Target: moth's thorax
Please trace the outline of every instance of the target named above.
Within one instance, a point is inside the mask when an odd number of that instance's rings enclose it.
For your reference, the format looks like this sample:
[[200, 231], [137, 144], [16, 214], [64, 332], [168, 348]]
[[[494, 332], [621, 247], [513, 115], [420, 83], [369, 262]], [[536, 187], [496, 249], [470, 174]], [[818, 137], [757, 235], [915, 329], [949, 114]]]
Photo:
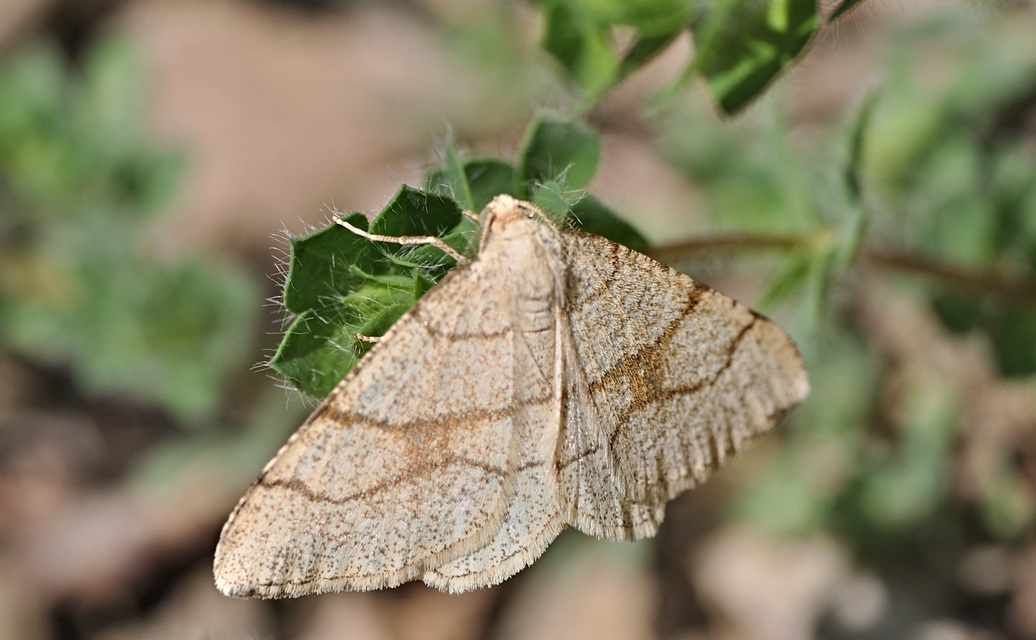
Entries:
[[519, 318], [526, 318], [530, 329], [538, 328], [556, 303], [564, 298], [564, 257], [559, 233], [542, 212], [533, 205], [505, 195], [499, 195], [482, 212], [483, 231], [479, 260], [492, 262], [507, 275], [507, 286], [515, 294], [513, 298]]

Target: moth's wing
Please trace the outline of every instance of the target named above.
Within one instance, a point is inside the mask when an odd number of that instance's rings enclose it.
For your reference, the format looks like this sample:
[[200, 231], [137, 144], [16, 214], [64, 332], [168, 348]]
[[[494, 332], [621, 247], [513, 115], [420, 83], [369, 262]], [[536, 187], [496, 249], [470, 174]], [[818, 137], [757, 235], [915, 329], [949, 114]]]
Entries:
[[[564, 525], [556, 475], [555, 458], [559, 431], [560, 401], [555, 379], [562, 371], [557, 365], [561, 315], [559, 306], [552, 301], [557, 292], [550, 290], [551, 300], [541, 301], [551, 312], [538, 318], [546, 323], [532, 328], [518, 320], [514, 321], [513, 358], [511, 367], [513, 386], [512, 427], [517, 450], [513, 476], [515, 488], [508, 500], [503, 518], [496, 532], [484, 546], [427, 572], [423, 579], [428, 584], [447, 591], [460, 592], [498, 583], [510, 577], [537, 559], [560, 532]], [[511, 304], [511, 313], [520, 314], [526, 305]], [[561, 268], [561, 256], [552, 256], [545, 259], [559, 262], [557, 268]], [[517, 273], [518, 278], [531, 278], [529, 273]], [[521, 287], [507, 286], [508, 291], [516, 291]]]
[[566, 308], [571, 334], [566, 363], [566, 416], [559, 457], [559, 477], [570, 523], [585, 532], [610, 539], [635, 539], [653, 535], [662, 521], [667, 500], [700, 483], [754, 437], [774, 427], [808, 393], [808, 382], [798, 352], [790, 338], [774, 323], [737, 302], [641, 254], [597, 236], [568, 232], [563, 234], [569, 260]]
[[[558, 496], [553, 455], [547, 460], [533, 458], [532, 446], [525, 446], [521, 456], [525, 463], [517, 465], [514, 476], [515, 490], [507, 502], [502, 520], [494, 534], [485, 545], [425, 573], [423, 579], [426, 584], [450, 592], [457, 593], [500, 583], [524, 568], [540, 557], [550, 543], [557, 537], [564, 525], [561, 515], [561, 504]], [[519, 410], [515, 418], [515, 430], [523, 430], [520, 424], [525, 418], [524, 414], [540, 412]], [[541, 422], [537, 425], [542, 432], [545, 423]]]
[[498, 529], [516, 485], [512, 476], [517, 452], [511, 416], [513, 333], [500, 292], [479, 262], [454, 271], [404, 315], [328, 396], [272, 460], [243, 497], [223, 529], [215, 558], [216, 584], [221, 591], [234, 596], [284, 597], [340, 590], [365, 590], [395, 585], [421, 576], [428, 570], [486, 545]]

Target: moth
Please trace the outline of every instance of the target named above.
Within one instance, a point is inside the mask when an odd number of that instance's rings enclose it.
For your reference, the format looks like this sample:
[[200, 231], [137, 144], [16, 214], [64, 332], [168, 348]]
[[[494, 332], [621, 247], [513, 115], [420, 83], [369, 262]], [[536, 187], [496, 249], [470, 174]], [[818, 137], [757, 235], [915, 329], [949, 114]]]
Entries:
[[656, 534], [670, 499], [702, 482], [753, 438], [771, 429], [806, 396], [810, 385], [794, 343], [777, 325], [730, 298], [639, 253], [595, 235], [556, 229], [534, 205], [500, 194], [482, 211], [479, 258], [452, 271], [399, 319], [323, 401], [266, 466], [228, 518], [216, 550], [214, 568], [217, 588], [231, 596], [276, 598], [343, 590], [371, 590], [419, 579], [446, 592], [462, 592], [499, 583], [533, 562], [566, 526], [607, 540], [636, 540]]

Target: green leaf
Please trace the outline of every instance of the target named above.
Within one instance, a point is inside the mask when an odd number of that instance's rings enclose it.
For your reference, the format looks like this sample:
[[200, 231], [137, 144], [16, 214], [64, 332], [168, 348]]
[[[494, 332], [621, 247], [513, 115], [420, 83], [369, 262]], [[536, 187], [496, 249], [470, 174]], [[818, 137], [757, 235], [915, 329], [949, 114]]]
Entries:
[[[520, 187], [516, 170], [511, 164], [496, 158], [472, 158], [463, 162], [464, 181], [467, 183], [471, 198], [470, 211], [478, 213], [497, 195], [506, 193], [518, 198], [527, 199], [529, 195]], [[448, 177], [448, 170], [446, 165], [434, 168], [427, 173], [424, 180], [425, 187], [430, 191], [445, 196], [451, 196], [454, 192], [453, 182], [455, 178]]]
[[841, 17], [864, 2], [864, 0], [843, 0], [828, 17], [828, 22], [831, 22]]
[[676, 30], [658, 35], [640, 37], [622, 58], [617, 74], [617, 79], [622, 80], [644, 66], [669, 46], [683, 31], [685, 25], [680, 25]]
[[[583, 90], [585, 95], [577, 111], [588, 107], [615, 84], [641, 67], [670, 44], [680, 32], [688, 26], [692, 16], [692, 4], [684, 0], [542, 0], [538, 3], [543, 6], [546, 25], [543, 48], [559, 61], [566, 72]], [[633, 28], [637, 39], [628, 52], [619, 59], [614, 42], [614, 33], [617, 26]]]
[[[443, 198], [455, 193], [458, 184], [466, 182], [471, 195], [471, 211], [479, 213], [495, 196], [506, 193], [518, 198], [537, 201], [537, 192], [546, 188], [554, 194], [543, 193], [539, 196], [544, 206], [559, 216], [581, 197], [596, 169], [600, 156], [600, 143], [595, 133], [584, 124], [555, 116], [541, 115], [534, 120], [526, 133], [519, 169], [498, 158], [474, 158], [462, 162], [463, 179], [457, 167], [458, 161], [447, 158], [447, 162], [427, 173], [424, 180], [426, 188]], [[372, 233], [381, 233], [373, 224]]]
[[355, 365], [368, 349], [369, 344], [357, 340], [356, 335], [380, 335], [408, 309], [412, 306], [416, 299], [413, 289], [407, 287], [405, 279], [400, 279], [397, 287], [374, 285], [365, 286], [344, 297], [339, 304], [320, 310], [311, 309], [299, 314], [285, 335], [276, 353], [269, 363], [270, 367], [288, 379], [300, 390], [317, 397], [325, 396]]
[[1007, 307], [991, 321], [989, 329], [1000, 370], [1006, 377], [1024, 377], [1036, 373], [1036, 312], [1033, 308]]
[[571, 208], [571, 216], [575, 221], [578, 229], [604, 237], [640, 252], [646, 252], [650, 246], [647, 240], [631, 225], [620, 217], [612, 210], [592, 196], [587, 195], [574, 204]]
[[735, 113], [764, 91], [767, 85], [802, 52], [818, 26], [815, 0], [717, 0], [692, 22], [692, 30], [695, 36], [696, 54], [690, 70], [702, 74], [707, 80], [710, 90], [720, 106], [728, 114]]
[[391, 236], [437, 236], [454, 227], [459, 223], [462, 216], [459, 205], [450, 198], [418, 190], [403, 184], [389, 203], [371, 223], [369, 231], [373, 234]]
[[595, 133], [587, 126], [578, 122], [545, 115], [537, 118], [527, 132], [519, 165], [519, 180], [526, 185], [536, 185], [556, 181], [566, 190], [585, 189], [595, 173], [600, 156], [600, 142]]
[[144, 71], [129, 40], [121, 38], [109, 38], [103, 40], [89, 51], [84, 67], [83, 84], [76, 116], [81, 118], [79, 125], [91, 139], [93, 148], [105, 156], [117, 156], [132, 146], [138, 136], [139, 122], [144, 106], [143, 78]]
[[426, 190], [433, 193], [451, 198], [459, 204], [471, 211], [477, 211], [467, 173], [452, 139], [446, 144], [444, 163], [440, 166], [428, 171], [424, 182]]
[[870, 93], [865, 100], [854, 121], [850, 132], [849, 147], [849, 155], [844, 174], [849, 193], [854, 204], [861, 205], [863, 197], [862, 175], [864, 162], [865, 142], [879, 99], [879, 93], [875, 91]]
[[336, 378], [340, 380], [358, 361], [363, 355], [355, 335], [358, 331], [358, 321], [349, 322], [343, 310], [333, 313], [318, 314], [311, 309], [298, 315], [283, 337], [278, 350], [268, 363], [270, 367], [292, 382], [295, 387], [313, 396], [324, 396], [334, 387]]
[[692, 4], [686, 0], [575, 0], [574, 4], [584, 6], [596, 24], [623, 25], [635, 28], [639, 34], [651, 37], [666, 34], [671, 34], [687, 25], [692, 15]]
[[583, 196], [583, 192], [566, 192], [557, 181], [550, 180], [533, 189], [532, 202], [543, 211], [554, 225], [559, 228], [564, 228], [572, 206], [577, 200]]
[[931, 297], [931, 304], [943, 325], [955, 333], [965, 333], [975, 328], [983, 320], [983, 301], [974, 296], [952, 291], [935, 291]]
[[812, 261], [808, 255], [796, 254], [783, 261], [769, 281], [765, 291], [756, 307], [762, 312], [767, 312], [778, 304], [792, 295], [806, 285], [808, 281], [813, 268]]
[[[459, 205], [450, 198], [422, 191], [403, 185], [392, 200], [370, 224], [370, 233], [392, 237], [407, 236], [446, 236], [457, 227], [463, 217]], [[377, 243], [379, 247], [394, 264], [410, 273], [421, 270], [434, 271], [436, 281], [455, 265], [453, 259], [436, 247], [428, 245], [409, 246], [392, 243]], [[462, 252], [467, 248], [467, 237], [454, 235], [449, 239], [458, 244], [455, 248]]]
[[184, 153], [168, 150], [137, 149], [127, 152], [127, 157], [111, 175], [112, 185], [112, 198], [143, 217], [159, 211], [174, 198], [178, 192], [187, 162]]
[[[370, 345], [356, 339], [357, 335], [381, 336], [416, 300], [447, 272], [452, 262], [439, 248], [426, 245], [410, 247], [387, 242], [373, 242], [333, 223], [321, 231], [292, 241], [291, 267], [285, 287], [285, 306], [297, 316], [269, 365], [304, 391], [317, 396], [326, 394], [359, 359]], [[403, 186], [370, 225], [370, 233], [388, 236], [438, 236], [459, 251], [465, 250], [478, 223], [461, 216], [460, 209], [452, 199]], [[345, 219], [358, 228], [366, 229], [366, 218], [361, 214], [355, 213]]]
[[841, 275], [840, 270], [838, 247], [835, 246], [811, 256], [807, 293], [807, 309], [810, 315], [806, 317], [816, 330], [820, 328], [830, 306], [831, 291], [837, 277]]
[[[337, 299], [360, 287], [367, 279], [367, 274], [377, 273], [377, 264], [384, 259], [382, 254], [373, 243], [336, 224], [332, 224], [321, 230], [308, 236], [292, 238], [289, 276], [285, 282], [283, 304], [291, 313], [300, 314], [309, 309], [320, 308], [327, 304], [328, 299]], [[352, 225], [363, 230], [367, 230], [367, 219], [362, 213], [354, 213], [344, 218]]]
[[581, 24], [595, 25], [602, 28], [620, 25], [632, 27], [641, 35], [654, 36], [675, 31], [686, 25], [690, 19], [692, 3], [682, 0], [538, 0], [538, 4], [548, 9], [559, 7], [563, 7], [576, 16]]
[[567, 3], [561, 2], [547, 8], [545, 13], [546, 29], [542, 47], [559, 61], [571, 78], [592, 98], [598, 96], [609, 88], [617, 78], [618, 66], [617, 56], [605, 30], [586, 19], [582, 19]]
[[517, 171], [514, 166], [501, 160], [491, 159], [474, 159], [465, 163], [465, 172], [471, 186], [473, 201], [475, 205], [474, 212], [480, 212], [496, 195], [507, 194], [520, 198], [528, 198], [528, 192], [523, 187], [520, 182]]
[[469, 210], [474, 211], [476, 206], [474, 200], [470, 184], [456, 148], [452, 142], [446, 146], [446, 169], [452, 185], [454, 185], [453, 200]]

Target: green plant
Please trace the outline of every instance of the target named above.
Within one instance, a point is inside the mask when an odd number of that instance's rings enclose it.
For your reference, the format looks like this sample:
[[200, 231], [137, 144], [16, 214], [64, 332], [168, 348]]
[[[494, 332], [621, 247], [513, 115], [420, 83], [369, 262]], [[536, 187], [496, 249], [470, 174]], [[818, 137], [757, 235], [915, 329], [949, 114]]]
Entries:
[[[356, 335], [379, 336], [455, 265], [454, 260], [433, 246], [409, 247], [367, 241], [343, 227], [332, 224], [319, 232], [292, 240], [289, 274], [284, 289], [284, 306], [295, 317], [270, 365], [302, 390], [316, 396], [326, 395], [370, 346]], [[646, 248], [646, 241], [629, 225], [584, 190], [595, 170], [599, 154], [598, 138], [583, 124], [542, 115], [530, 127], [517, 165], [497, 158], [474, 158], [462, 161], [452, 147], [447, 148], [446, 163], [427, 172], [424, 192], [404, 185], [368, 226], [366, 216], [356, 212], [344, 218], [351, 224], [374, 234], [393, 236], [440, 236], [453, 249], [472, 256], [477, 249], [477, 222], [460, 214], [463, 208], [477, 213], [497, 194], [506, 193], [538, 203], [557, 225], [571, 224], [637, 248]]]
[[122, 393], [159, 403], [188, 424], [210, 416], [220, 402], [221, 382], [238, 367], [254, 336], [252, 317], [258, 294], [254, 281], [238, 267], [202, 256], [164, 256], [153, 223], [155, 215], [175, 191], [182, 161], [178, 154], [145, 143], [139, 124], [142, 107], [142, 75], [129, 42], [110, 38], [91, 49], [78, 70], [67, 69], [57, 52], [45, 43], [35, 43], [8, 57], [0, 68], [0, 281], [0, 338], [7, 348], [46, 362], [68, 366], [81, 386], [94, 393]]
[[[772, 2], [756, 0], [711, 0], [704, 2], [688, 2], [684, 0], [536, 0], [544, 12], [546, 23], [543, 46], [558, 62], [583, 93], [582, 107], [591, 106], [609, 89], [642, 67], [672, 44], [681, 34], [690, 33], [696, 53], [683, 72], [660, 97], [664, 101], [672, 97], [696, 77], [704, 78], [717, 104], [727, 114], [736, 113], [765, 91], [767, 86], [804, 51], [823, 22], [814, 0], [783, 0]], [[840, 18], [861, 2], [857, 0], [846, 0], [832, 8], [828, 21]], [[616, 33], [628, 35], [625, 39], [615, 38]]]

